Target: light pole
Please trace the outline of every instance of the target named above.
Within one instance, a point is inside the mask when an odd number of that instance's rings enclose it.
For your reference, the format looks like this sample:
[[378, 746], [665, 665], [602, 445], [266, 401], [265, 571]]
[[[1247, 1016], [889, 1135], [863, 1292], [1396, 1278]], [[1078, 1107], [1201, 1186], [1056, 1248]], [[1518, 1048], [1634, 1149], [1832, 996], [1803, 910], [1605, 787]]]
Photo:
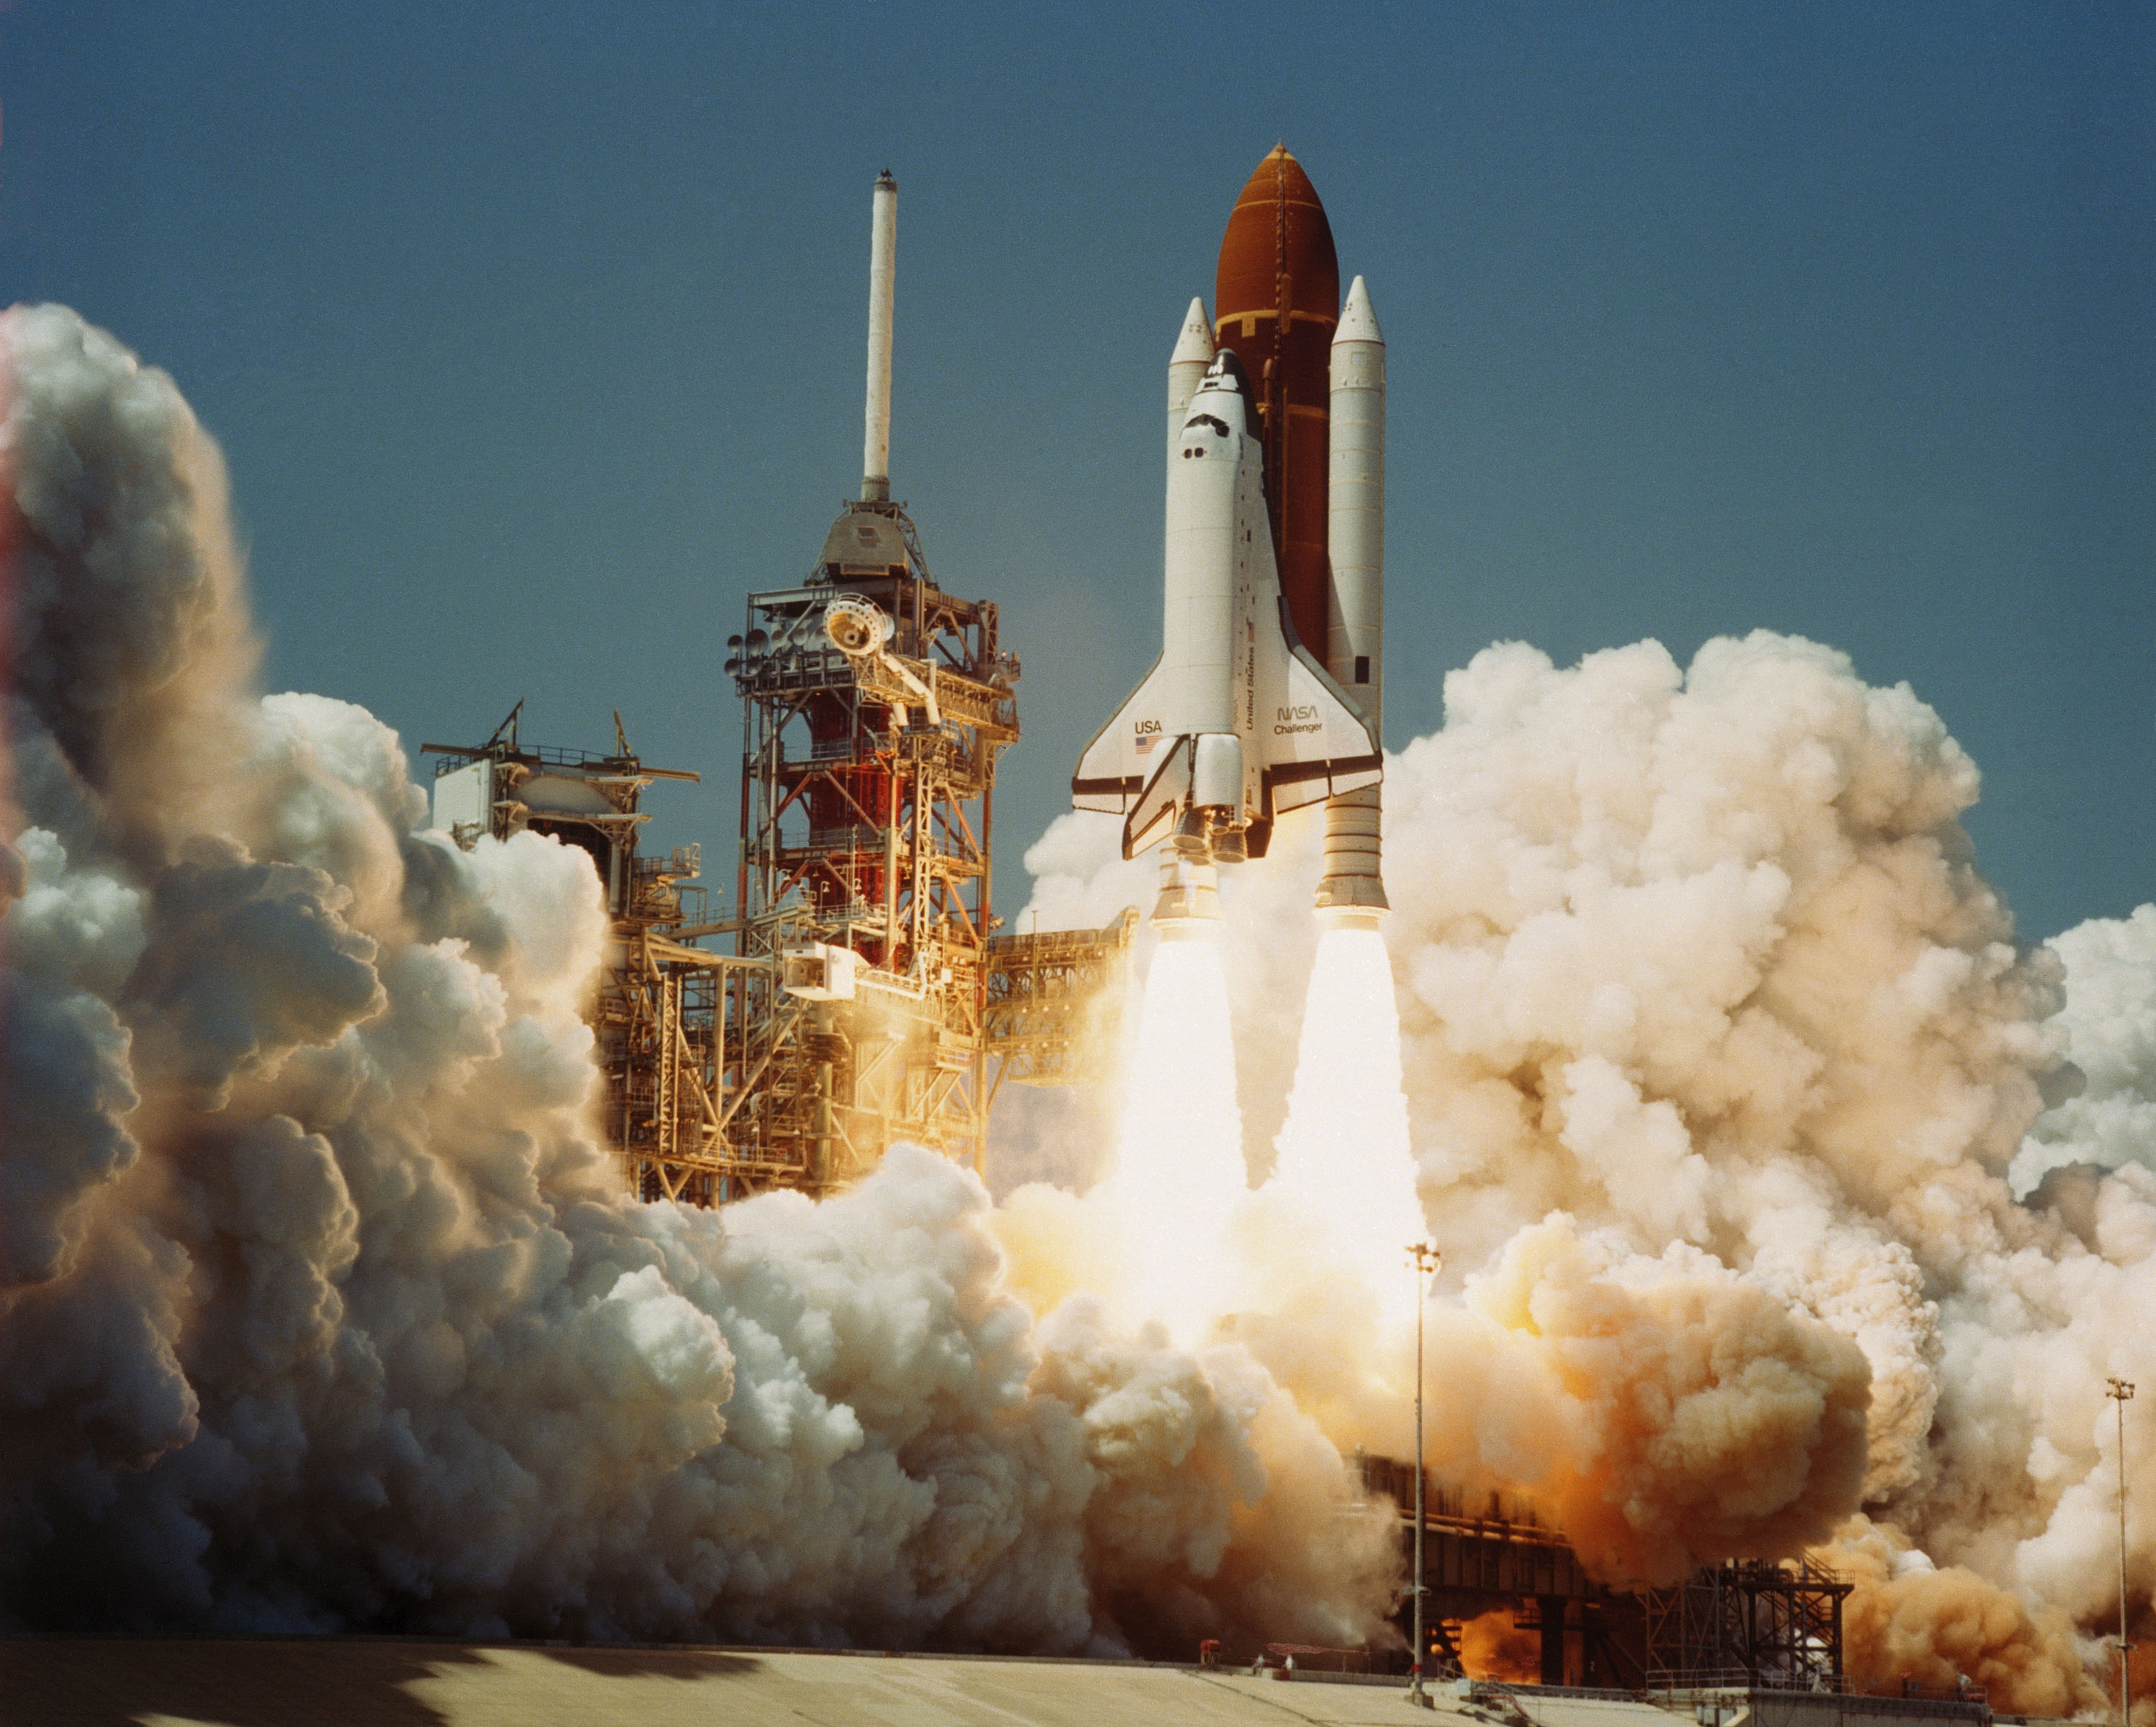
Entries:
[[2107, 1396], [2117, 1404], [2119, 1489], [2119, 1651], [2121, 1683], [2121, 1720], [2123, 1727], [2130, 1727], [2129, 1644], [2128, 1638], [2127, 1564], [2127, 1488], [2123, 1437], [2123, 1405], [2134, 1396], [2134, 1384], [2114, 1376], [2107, 1379]]
[[1424, 1545], [1425, 1524], [1425, 1474], [1424, 1464], [1424, 1312], [1427, 1293], [1426, 1279], [1441, 1265], [1441, 1255], [1430, 1243], [1422, 1241], [1408, 1248], [1409, 1259], [1416, 1273], [1415, 1503], [1413, 1550], [1413, 1637], [1410, 1701], [1419, 1707], [1433, 1707], [1423, 1687], [1425, 1651]]

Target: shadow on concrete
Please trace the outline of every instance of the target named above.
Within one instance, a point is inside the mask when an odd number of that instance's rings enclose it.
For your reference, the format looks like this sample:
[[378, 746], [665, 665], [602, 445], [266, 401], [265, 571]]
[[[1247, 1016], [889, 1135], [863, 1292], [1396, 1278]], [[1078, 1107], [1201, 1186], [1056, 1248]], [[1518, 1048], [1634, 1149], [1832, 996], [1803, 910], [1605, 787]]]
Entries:
[[54, 1638], [0, 1640], [0, 1720], [10, 1727], [132, 1727], [153, 1716], [234, 1727], [450, 1727], [448, 1717], [407, 1688], [467, 1668], [483, 1667], [494, 1650], [516, 1648], [603, 1678], [670, 1678], [683, 1681], [751, 1673], [762, 1665], [754, 1658], [707, 1651], [487, 1644], [386, 1638], [295, 1637], [258, 1640]]
[[688, 1681], [715, 1677], [743, 1676], [759, 1671], [765, 1664], [757, 1658], [734, 1653], [692, 1649], [551, 1645], [536, 1648], [527, 1645], [519, 1647], [556, 1662], [599, 1677], [617, 1678], [668, 1678]]

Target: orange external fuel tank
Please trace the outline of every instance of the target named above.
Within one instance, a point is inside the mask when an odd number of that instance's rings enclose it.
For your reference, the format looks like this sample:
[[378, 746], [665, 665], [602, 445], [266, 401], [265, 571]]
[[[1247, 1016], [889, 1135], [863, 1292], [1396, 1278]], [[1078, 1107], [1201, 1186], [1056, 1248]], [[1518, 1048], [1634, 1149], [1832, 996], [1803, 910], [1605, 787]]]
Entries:
[[1238, 198], [1224, 236], [1216, 275], [1214, 321], [1216, 346], [1235, 350], [1257, 397], [1263, 429], [1265, 487], [1281, 585], [1292, 625], [1302, 644], [1323, 660], [1327, 642], [1328, 440], [1331, 348], [1340, 307], [1339, 269], [1329, 223], [1312, 183], [1296, 159], [1280, 145], [1260, 164]]

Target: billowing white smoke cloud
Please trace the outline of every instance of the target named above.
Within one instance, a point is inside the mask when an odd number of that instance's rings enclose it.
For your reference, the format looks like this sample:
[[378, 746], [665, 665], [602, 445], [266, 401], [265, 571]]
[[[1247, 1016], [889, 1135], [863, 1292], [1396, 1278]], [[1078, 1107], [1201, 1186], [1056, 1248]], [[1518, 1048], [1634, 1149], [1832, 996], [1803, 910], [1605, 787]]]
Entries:
[[[1399, 1263], [1391, 1239], [1345, 1268], [1301, 1253], [1294, 1212], [1259, 1192], [1238, 1212], [1234, 1314], [1194, 1352], [1122, 1330], [1085, 1294], [1113, 1260], [1077, 1200], [1030, 1188], [998, 1212], [967, 1175], [907, 1151], [851, 1195], [818, 1207], [781, 1196], [706, 1217], [624, 1203], [586, 1124], [593, 1068], [578, 1007], [603, 929], [584, 860], [533, 837], [465, 854], [427, 835], [395, 737], [357, 709], [315, 697], [258, 698], [216, 457], [167, 381], [64, 311], [7, 315], [6, 508], [18, 661], [9, 724], [6, 1071], [0, 1093], [0, 1601], [23, 1623], [419, 1627], [1029, 1648], [1185, 1647], [1199, 1634], [1358, 1637], [1387, 1601], [1383, 1535], [1337, 1517], [1340, 1445], [1404, 1451], [1407, 1370], [1369, 1289]], [[1977, 1667], [2003, 1706], [2087, 1706], [2073, 1634], [2115, 1613], [2116, 1458], [2105, 1375], [2156, 1385], [2156, 1178], [2146, 1161], [2156, 914], [2020, 949], [1958, 826], [1977, 776], [1930, 710], [1812, 644], [1766, 635], [1709, 643], [1686, 671], [1649, 643], [1558, 669], [1527, 648], [1496, 647], [1447, 681], [1447, 726], [1394, 759], [1387, 792], [1390, 943], [1423, 1217], [1399, 1220], [1445, 1249], [1448, 1294], [1430, 1309], [1434, 1457], [1441, 1473], [1534, 1493], [1610, 1576], [1667, 1576], [1699, 1559], [1825, 1543], [1856, 1577], [1851, 1643], [1876, 1673]], [[1250, 1171], [1264, 1177], [1285, 1115], [1311, 953], [1314, 824], [1284, 823], [1272, 857], [1231, 882], [1226, 961]], [[1072, 818], [1034, 852], [1043, 926], [1094, 925], [1152, 895], [1152, 867], [1111, 860], [1112, 825]], [[1098, 1178], [1097, 1105], [1083, 1130], [1010, 1166]], [[2136, 1516], [2128, 1591], [2139, 1616], [2156, 1581], [2156, 1519]], [[2132, 1450], [2138, 1504], [2156, 1504], [2156, 1444]]]
[[1359, 1639], [1388, 1607], [1394, 1555], [1374, 1519], [1342, 1519], [1340, 1458], [1245, 1350], [1186, 1354], [1111, 1329], [1082, 1300], [1038, 1326], [1013, 1297], [979, 1184], [944, 1160], [902, 1147], [858, 1191], [820, 1207], [780, 1195], [708, 1215], [627, 1202], [588, 1124], [595, 1071], [580, 1009], [605, 936], [597, 883], [581, 853], [529, 834], [465, 853], [416, 828], [424, 809], [393, 733], [344, 702], [250, 693], [254, 659], [216, 453], [167, 378], [60, 308], [3, 317], [6, 548], [16, 659], [5, 819], [5, 1130], [0, 1166], [0, 1621], [42, 1626], [389, 1628], [1057, 1649], [1188, 1649], [1199, 1635]]
[[2143, 905], [2125, 920], [2091, 920], [2048, 943], [2063, 965], [2066, 982], [2065, 1003], [2052, 1024], [2065, 1034], [2071, 1061], [2083, 1079], [2082, 1089], [2040, 1117], [2010, 1171], [2017, 1191], [2025, 1194], [2051, 1171], [2082, 1164], [2114, 1170], [2130, 1161], [2156, 1168], [2156, 904]]
[[[2156, 1068], [2156, 912], [2071, 932], [2051, 950], [2020, 948], [1958, 825], [1979, 776], [1934, 714], [1905, 688], [1871, 689], [1831, 649], [1764, 633], [1708, 643], [1686, 669], [1652, 642], [1591, 656], [1568, 670], [1520, 644], [1495, 646], [1447, 680], [1445, 728], [1410, 744], [1388, 766], [1386, 855], [1407, 1088], [1425, 1219], [1467, 1301], [1432, 1309], [1438, 1467], [1464, 1479], [1520, 1484], [1553, 1503], [1605, 1573], [1653, 1576], [1723, 1552], [1796, 1550], [1857, 1507], [1953, 1586], [1866, 1606], [1865, 1658], [1918, 1678], [1907, 1630], [1991, 1591], [1994, 1702], [2087, 1703], [2073, 1642], [2043, 1611], [2097, 1627], [2117, 1611], [2115, 1465], [2106, 1375], [2156, 1382], [2156, 1181], [2145, 1164]], [[1311, 833], [1284, 825], [1271, 859], [1240, 872], [1227, 918], [1230, 973], [1308, 963], [1273, 933], [1296, 928], [1315, 871]], [[1300, 1346], [1285, 1299], [1240, 1332], [1337, 1437], [1399, 1450], [1408, 1434], [1332, 1360]], [[1096, 922], [1135, 884], [1088, 818], [1069, 817], [1036, 852], [1044, 921]], [[1244, 1028], [1246, 1112], [1275, 1120], [1292, 1060], [1274, 1014]], [[2156, 1519], [2135, 1519], [2129, 1589], [2139, 1614], [2156, 1580]], [[1867, 1368], [1870, 1408], [1860, 1455], [1834, 1441]], [[2156, 1503], [2156, 1443], [2131, 1454], [2140, 1503]], [[2061, 1165], [2024, 1206], [2006, 1179], [2019, 1152], [2023, 1172]], [[1502, 1295], [1537, 1266], [1558, 1286], [1526, 1300]], [[1858, 1386], [1819, 1327], [1861, 1351]]]

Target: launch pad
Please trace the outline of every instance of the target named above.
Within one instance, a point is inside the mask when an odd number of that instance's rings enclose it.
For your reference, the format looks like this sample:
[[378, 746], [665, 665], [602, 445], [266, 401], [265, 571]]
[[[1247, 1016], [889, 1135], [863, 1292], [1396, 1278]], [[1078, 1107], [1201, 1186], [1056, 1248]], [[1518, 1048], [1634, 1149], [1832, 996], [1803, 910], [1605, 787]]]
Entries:
[[[1112, 1042], [1137, 920], [1127, 914], [1101, 930], [1002, 935], [993, 911], [993, 794], [998, 755], [1018, 738], [1017, 659], [1001, 648], [994, 602], [958, 599], [937, 587], [902, 505], [866, 500], [846, 505], [801, 587], [752, 593], [726, 664], [745, 706], [736, 916], [708, 917], [698, 847], [648, 858], [639, 851], [642, 794], [654, 781], [698, 776], [643, 764], [619, 727], [613, 755], [524, 744], [518, 708], [481, 745], [424, 745], [438, 759], [434, 820], [461, 845], [537, 831], [587, 852], [604, 888], [612, 935], [590, 1014], [607, 1085], [601, 1120], [631, 1192], [707, 1206], [780, 1187], [821, 1195], [856, 1181], [901, 1139], [983, 1166], [989, 1104], [1002, 1083], [1065, 1085], [1100, 1079], [1095, 1053]], [[731, 954], [701, 944], [731, 936]]]
[[[1844, 1694], [1843, 1605], [1853, 1586], [1809, 1560], [1790, 1566], [1751, 1560], [1709, 1566], [1676, 1585], [1629, 1592], [1594, 1581], [1560, 1529], [1520, 1495], [1425, 1479], [1423, 1584], [1431, 1642], [1427, 1654], [1434, 1671], [1460, 1671], [1459, 1626], [1491, 1612], [1509, 1612], [1514, 1629], [1537, 1633], [1541, 1684], [1666, 1694], [1752, 1687]], [[1414, 1465], [1358, 1451], [1355, 1460], [1365, 1492], [1401, 1508], [1403, 1553], [1413, 1553]], [[1953, 1700], [1970, 1699], [1965, 1688]]]
[[352, 1727], [485, 1727], [511, 1720], [536, 1727], [604, 1721], [649, 1726], [849, 1727], [865, 1719], [903, 1727], [991, 1720], [1014, 1727], [1147, 1727], [1168, 1720], [1202, 1727], [1269, 1727], [1289, 1718], [1331, 1727], [1393, 1727], [1405, 1720], [1432, 1720], [1450, 1727], [1989, 1727], [1996, 1719], [1984, 1702], [1738, 1685], [1702, 1693], [1590, 1690], [1470, 1681], [1433, 1689], [1428, 1711], [1410, 1709], [1404, 1676], [1314, 1672], [1306, 1662], [1286, 1685], [1276, 1663], [1261, 1678], [1244, 1665], [727, 1647], [587, 1645], [410, 1637], [304, 1637], [278, 1638], [44, 1637], [0, 1642], [0, 1686], [21, 1719], [47, 1727], [122, 1727], [141, 1721], [246, 1723], [248, 1727], [315, 1727], [334, 1698], [336, 1720]]
[[[698, 847], [679, 848], [665, 860], [639, 856], [640, 795], [654, 780], [698, 775], [645, 766], [630, 751], [617, 714], [613, 755], [523, 746], [517, 708], [482, 745], [422, 746], [438, 758], [434, 821], [461, 846], [537, 831], [586, 851], [604, 886], [612, 937], [590, 1015], [607, 1083], [601, 1120], [632, 1193], [706, 1206], [779, 1187], [822, 1196], [859, 1181], [900, 1140], [983, 1167], [990, 1103], [1001, 1084], [1067, 1084], [1098, 1078], [1091, 1053], [1111, 1042], [1137, 920], [1125, 916], [1101, 931], [1001, 935], [993, 910], [993, 792], [999, 755], [1019, 739], [1017, 658], [1003, 648], [995, 602], [958, 598], [937, 584], [904, 504], [891, 500], [888, 470], [896, 186], [886, 174], [874, 191], [864, 470], [860, 496], [844, 504], [800, 585], [750, 593], [743, 630], [729, 638], [724, 668], [744, 706], [735, 915], [708, 917]], [[701, 945], [731, 936], [731, 954]]]

